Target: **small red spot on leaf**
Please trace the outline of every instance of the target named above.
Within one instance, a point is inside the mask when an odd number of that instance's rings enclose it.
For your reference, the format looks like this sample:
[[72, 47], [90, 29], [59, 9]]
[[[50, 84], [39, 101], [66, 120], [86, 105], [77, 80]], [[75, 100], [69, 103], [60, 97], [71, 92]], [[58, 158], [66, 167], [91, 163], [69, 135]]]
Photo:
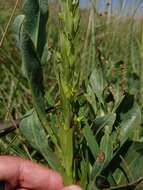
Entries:
[[101, 163], [105, 161], [105, 153], [102, 151], [101, 150], [98, 154], [96, 161], [97, 163]]

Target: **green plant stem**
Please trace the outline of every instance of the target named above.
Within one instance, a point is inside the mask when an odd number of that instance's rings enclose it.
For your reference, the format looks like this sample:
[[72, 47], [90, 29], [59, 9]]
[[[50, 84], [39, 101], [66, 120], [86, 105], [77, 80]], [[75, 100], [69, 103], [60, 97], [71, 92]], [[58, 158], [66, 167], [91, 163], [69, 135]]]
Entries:
[[73, 113], [75, 101], [77, 87], [79, 83], [78, 79], [75, 77], [79, 74], [76, 70], [77, 47], [78, 40], [79, 26], [79, 1], [65, 0], [61, 0], [61, 13], [59, 14], [61, 27], [60, 34], [60, 51], [59, 56], [61, 65], [59, 71], [58, 81], [60, 92], [61, 101], [63, 117], [63, 121], [61, 123], [61, 130], [60, 128], [61, 138], [60, 142], [62, 149], [62, 153], [61, 157], [63, 165], [65, 169], [64, 180], [66, 185], [71, 184], [72, 184], [74, 180], [74, 173], [73, 169], [74, 159], [74, 149], [73, 145], [74, 141], [74, 120], [73, 122], [74, 117], [74, 113]]

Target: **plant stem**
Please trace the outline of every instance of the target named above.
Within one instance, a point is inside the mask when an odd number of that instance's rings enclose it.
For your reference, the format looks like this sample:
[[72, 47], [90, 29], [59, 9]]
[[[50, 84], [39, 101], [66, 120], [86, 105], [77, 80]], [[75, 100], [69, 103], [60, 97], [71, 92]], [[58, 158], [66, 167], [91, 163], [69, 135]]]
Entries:
[[61, 0], [61, 12], [59, 16], [60, 18], [61, 29], [60, 32], [60, 54], [59, 52], [60, 64], [61, 64], [59, 72], [58, 80], [60, 92], [63, 117], [62, 125], [60, 131], [61, 135], [61, 141], [60, 139], [62, 150], [62, 156], [61, 154], [62, 164], [65, 169], [65, 175], [63, 176], [65, 181], [65, 184], [72, 184], [74, 179], [73, 178], [74, 171], [73, 170], [73, 164], [74, 152], [73, 148], [74, 136], [73, 137], [74, 131], [74, 120], [73, 122], [74, 116], [74, 111], [73, 113], [74, 107], [76, 94], [78, 83], [79, 85], [79, 72], [78, 74], [76, 69], [77, 49], [77, 44], [79, 43], [78, 39], [79, 27], [79, 19], [80, 21], [79, 12], [79, 1], [67, 0]]
[[19, 2], [19, 0], [17, 0], [15, 4], [11, 14], [9, 20], [7, 24], [4, 32], [0, 41], [0, 49], [2, 47], [3, 43], [9, 28], [11, 24], [13, 18]]

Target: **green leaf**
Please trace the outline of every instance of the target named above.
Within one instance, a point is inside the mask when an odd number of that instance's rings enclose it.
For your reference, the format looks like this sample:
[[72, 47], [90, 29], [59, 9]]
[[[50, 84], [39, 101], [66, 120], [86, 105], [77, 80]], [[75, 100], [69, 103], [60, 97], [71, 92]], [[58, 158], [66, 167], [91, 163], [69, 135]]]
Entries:
[[59, 167], [58, 162], [54, 153], [51, 149], [48, 144], [48, 140], [45, 132], [41, 125], [41, 123], [35, 111], [33, 110], [31, 110], [24, 116], [20, 124], [20, 130], [21, 132], [27, 140], [31, 146], [41, 153], [48, 163], [51, 168], [58, 171], [59, 169]]
[[[113, 143], [111, 137], [108, 132], [108, 128], [105, 132], [105, 134], [102, 138], [100, 145], [100, 147], [95, 163], [94, 163], [91, 175], [91, 179], [92, 183], [95, 183], [97, 177], [101, 175], [102, 169], [109, 163], [113, 156]], [[107, 135], [106, 133], [107, 131]]]
[[96, 135], [98, 135], [98, 132], [104, 128], [104, 127], [108, 125], [109, 127], [110, 125], [110, 132], [112, 129], [112, 127], [116, 119], [116, 114], [114, 113], [112, 113], [101, 117], [97, 117], [94, 122], [95, 126], [96, 126], [95, 129], [92, 130], [96, 130]]
[[138, 44], [136, 39], [132, 38], [131, 45], [131, 50], [130, 48], [131, 53], [131, 57], [130, 60], [131, 58], [132, 70], [133, 68], [133, 73], [138, 74], [140, 73], [140, 65], [141, 57], [139, 44]]
[[45, 112], [44, 99], [43, 94], [44, 96], [43, 89], [43, 76], [41, 64], [36, 52], [34, 45], [28, 33], [23, 31], [21, 38], [21, 50], [23, 63], [25, 70], [26, 75], [30, 86], [31, 88], [34, 102], [34, 106], [35, 106], [38, 113], [42, 111], [43, 113]]
[[139, 135], [141, 120], [141, 112], [139, 107], [137, 103], [135, 101], [131, 109], [126, 112], [121, 114], [121, 122], [119, 126], [120, 126], [118, 133], [118, 140], [123, 143], [124, 142], [129, 138], [135, 140], [139, 140]]
[[95, 69], [94, 69], [91, 75], [90, 80], [90, 84], [94, 93], [95, 93], [99, 101], [103, 106], [104, 104], [103, 95], [104, 85], [104, 81], [103, 74], [101, 68], [97, 68]]
[[84, 158], [83, 158], [80, 165], [80, 169], [81, 173], [79, 174], [81, 181], [80, 179], [80, 183], [83, 188], [83, 189], [87, 189], [86, 188], [88, 184], [88, 179], [90, 171], [90, 166], [88, 158], [86, 161]]
[[34, 105], [36, 109], [38, 115], [42, 123], [42, 124], [48, 132], [54, 143], [56, 144], [56, 139], [52, 133], [52, 131], [50, 127], [48, 127], [47, 120], [45, 112], [44, 97], [43, 77], [43, 73], [40, 60], [42, 56], [43, 50], [46, 40], [45, 38], [46, 34], [46, 25], [48, 14], [48, 4], [46, 0], [26, 0], [24, 4], [24, 9], [23, 7], [25, 18], [22, 28], [20, 38], [21, 46], [21, 50], [23, 67], [29, 83], [32, 93]]
[[[104, 134], [100, 142], [99, 150], [96, 159], [95, 163], [94, 163], [91, 175], [91, 186], [94, 186], [95, 183], [99, 183], [102, 177], [105, 178], [104, 176], [100, 176], [103, 174], [101, 173], [104, 167], [112, 160], [113, 156], [113, 147], [114, 139], [111, 137], [112, 129], [114, 123], [116, 118], [116, 114], [109, 114], [109, 115], [102, 117], [101, 117], [96, 120], [96, 124], [101, 127], [99, 129], [104, 127]], [[103, 179], [105, 180], [107, 179]]]
[[100, 145], [100, 150], [104, 153], [105, 157], [105, 158], [104, 162], [107, 163], [112, 159], [113, 153], [113, 139], [111, 137], [111, 132], [112, 128], [111, 127], [107, 125], [108, 126], [105, 126], [104, 136], [102, 137]]
[[24, 29], [30, 36], [34, 44], [35, 48], [37, 51], [40, 57], [42, 56], [44, 45], [45, 47], [46, 37], [46, 25], [48, 17], [48, 0], [25, 0], [24, 6], [23, 9], [24, 14], [26, 17], [24, 24]]
[[83, 130], [84, 135], [85, 137], [90, 150], [94, 158], [96, 159], [99, 151], [99, 147], [94, 136], [92, 131], [89, 126], [85, 126]]
[[49, 51], [48, 43], [46, 43], [44, 47], [43, 52], [41, 59], [41, 64], [43, 65], [47, 65], [45, 64], [49, 63], [50, 58], [51, 60], [51, 56], [52, 54], [50, 50]]
[[85, 96], [87, 100], [90, 104], [93, 109], [95, 115], [96, 115], [98, 110], [97, 107], [97, 103], [95, 95], [90, 85], [88, 85], [87, 88], [87, 94], [86, 92]]
[[23, 15], [18, 15], [15, 19], [12, 27], [14, 34], [14, 36], [16, 40], [18, 48], [20, 48], [20, 32], [22, 27], [23, 21], [24, 23], [25, 16]]
[[[141, 177], [143, 177], [143, 173], [141, 169], [143, 166], [143, 161], [142, 163], [143, 157], [143, 144], [142, 142], [138, 142], [133, 144], [132, 145], [125, 156], [124, 159], [127, 165], [128, 169], [132, 176], [133, 177], [128, 179], [130, 179], [130, 182], [134, 181], [140, 178]], [[126, 177], [127, 175], [129, 178], [129, 176], [128, 172], [124, 172], [126, 173], [126, 175], [125, 177], [125, 175], [121, 170], [117, 169], [114, 174], [114, 179], [115, 179], [117, 184], [119, 185], [123, 184], [127, 182], [127, 178]], [[124, 170], [124, 166], [123, 168], [124, 165], [122, 161], [121, 166]]]

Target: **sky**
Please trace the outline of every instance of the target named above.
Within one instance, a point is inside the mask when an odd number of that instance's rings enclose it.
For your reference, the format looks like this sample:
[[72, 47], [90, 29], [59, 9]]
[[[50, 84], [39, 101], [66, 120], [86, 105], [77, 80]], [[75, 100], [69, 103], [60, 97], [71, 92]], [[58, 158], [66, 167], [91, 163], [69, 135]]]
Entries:
[[80, 0], [81, 7], [84, 7], [82, 8], [87, 7], [87, 5], [89, 1], [90, 0]]
[[86, 6], [87, 2], [87, 0], [80, 0], [81, 6]]
[[[122, 12], [120, 12], [120, 14], [128, 16], [133, 14], [134, 10], [137, 10], [136, 13], [137, 16], [143, 16], [143, 0], [112, 0], [113, 12], [119, 13], [119, 12], [121, 9], [122, 6]], [[103, 11], [105, 10], [107, 6], [106, 5], [108, 0], [97, 0], [95, 1], [99, 2], [98, 10], [102, 12]], [[91, 0], [80, 0], [80, 3], [82, 8], [86, 8], [88, 5], [90, 1]]]

